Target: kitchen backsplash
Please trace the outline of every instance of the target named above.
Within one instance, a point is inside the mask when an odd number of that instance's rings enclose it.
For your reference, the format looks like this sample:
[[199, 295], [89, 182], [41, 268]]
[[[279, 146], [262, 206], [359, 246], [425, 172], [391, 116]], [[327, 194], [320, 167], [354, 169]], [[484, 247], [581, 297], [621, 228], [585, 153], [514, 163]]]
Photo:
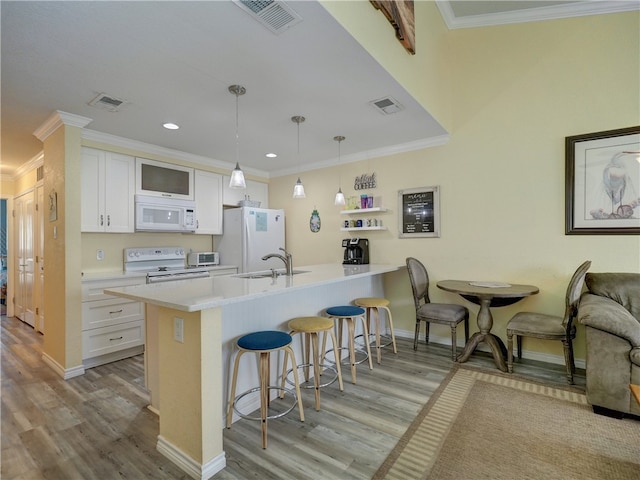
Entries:
[[[130, 247], [179, 246], [184, 247], [186, 251], [214, 251], [213, 236], [209, 235], [203, 235], [172, 233], [147, 233], [139, 232], [128, 234], [88, 233], [82, 233], [82, 271], [86, 273], [90, 272], [117, 271], [123, 269], [123, 249]], [[104, 260], [97, 260], [97, 250], [102, 250], [104, 254]]]

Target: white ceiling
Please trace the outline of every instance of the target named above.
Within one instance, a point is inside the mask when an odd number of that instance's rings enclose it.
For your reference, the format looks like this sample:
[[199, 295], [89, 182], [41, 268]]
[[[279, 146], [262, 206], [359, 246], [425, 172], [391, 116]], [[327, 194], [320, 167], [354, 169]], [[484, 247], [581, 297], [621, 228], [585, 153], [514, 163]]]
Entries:
[[[239, 140], [240, 164], [247, 172], [275, 176], [337, 163], [336, 134], [347, 137], [341, 146], [342, 162], [442, 143], [447, 137], [445, 130], [315, 1], [286, 1], [287, 5], [302, 17], [302, 22], [276, 35], [231, 1], [165, 2], [1, 2], [1, 174], [13, 175], [18, 167], [37, 157], [43, 146], [32, 133], [57, 110], [90, 118], [86, 136], [116, 144], [128, 139], [150, 145], [149, 150], [163, 153], [166, 148], [184, 153], [184, 158], [212, 165], [232, 167], [236, 158], [235, 116], [236, 97], [227, 90], [232, 83], [246, 86], [247, 94], [239, 98]], [[604, 13], [593, 9], [595, 4], [606, 4], [613, 11], [638, 7], [638, 0], [631, 2], [437, 2], [449, 29], [526, 20], [528, 12], [562, 15]], [[128, 101], [116, 113], [88, 105], [100, 92]], [[405, 110], [385, 116], [368, 103], [391, 95]], [[300, 126], [300, 158], [297, 154], [297, 125], [290, 120], [296, 114], [307, 118]], [[182, 126], [178, 131], [168, 131], [161, 126], [169, 120]], [[279, 154], [276, 159], [264, 158], [269, 151]], [[591, 11], [584, 13], [584, 5], [589, 3]]]

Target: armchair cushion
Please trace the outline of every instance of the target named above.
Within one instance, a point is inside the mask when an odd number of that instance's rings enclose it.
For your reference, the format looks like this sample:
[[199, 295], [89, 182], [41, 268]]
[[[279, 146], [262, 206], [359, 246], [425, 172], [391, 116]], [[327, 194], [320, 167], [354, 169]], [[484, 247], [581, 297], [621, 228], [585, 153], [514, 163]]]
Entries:
[[624, 307], [640, 323], [640, 276], [636, 273], [590, 273], [586, 275], [585, 281], [590, 293], [604, 297], [608, 297]]
[[590, 327], [607, 332], [625, 339], [634, 347], [640, 347], [640, 322], [634, 318], [621, 304], [609, 298], [588, 293], [584, 293], [580, 302], [578, 317], [579, 322]]

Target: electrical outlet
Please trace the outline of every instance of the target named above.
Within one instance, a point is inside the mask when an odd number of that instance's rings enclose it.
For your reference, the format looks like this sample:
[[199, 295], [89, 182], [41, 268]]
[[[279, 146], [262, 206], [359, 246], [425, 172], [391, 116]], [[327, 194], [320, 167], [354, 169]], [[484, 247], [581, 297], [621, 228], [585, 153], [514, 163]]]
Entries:
[[98, 261], [100, 261], [104, 260], [105, 257], [104, 250], [100, 249], [99, 248], [96, 252], [96, 257]]
[[179, 317], [174, 317], [174, 340], [181, 343], [184, 343], [184, 319]]

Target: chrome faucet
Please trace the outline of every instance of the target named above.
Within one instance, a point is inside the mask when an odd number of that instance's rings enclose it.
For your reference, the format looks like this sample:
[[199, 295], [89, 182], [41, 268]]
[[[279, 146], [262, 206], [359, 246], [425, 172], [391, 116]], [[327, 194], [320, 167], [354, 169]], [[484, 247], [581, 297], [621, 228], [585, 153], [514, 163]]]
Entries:
[[283, 251], [284, 255], [276, 253], [271, 253], [266, 255], [262, 257], [262, 260], [267, 260], [270, 258], [278, 258], [283, 261], [285, 265], [286, 273], [289, 277], [293, 275], [292, 255], [283, 248], [278, 249]]

